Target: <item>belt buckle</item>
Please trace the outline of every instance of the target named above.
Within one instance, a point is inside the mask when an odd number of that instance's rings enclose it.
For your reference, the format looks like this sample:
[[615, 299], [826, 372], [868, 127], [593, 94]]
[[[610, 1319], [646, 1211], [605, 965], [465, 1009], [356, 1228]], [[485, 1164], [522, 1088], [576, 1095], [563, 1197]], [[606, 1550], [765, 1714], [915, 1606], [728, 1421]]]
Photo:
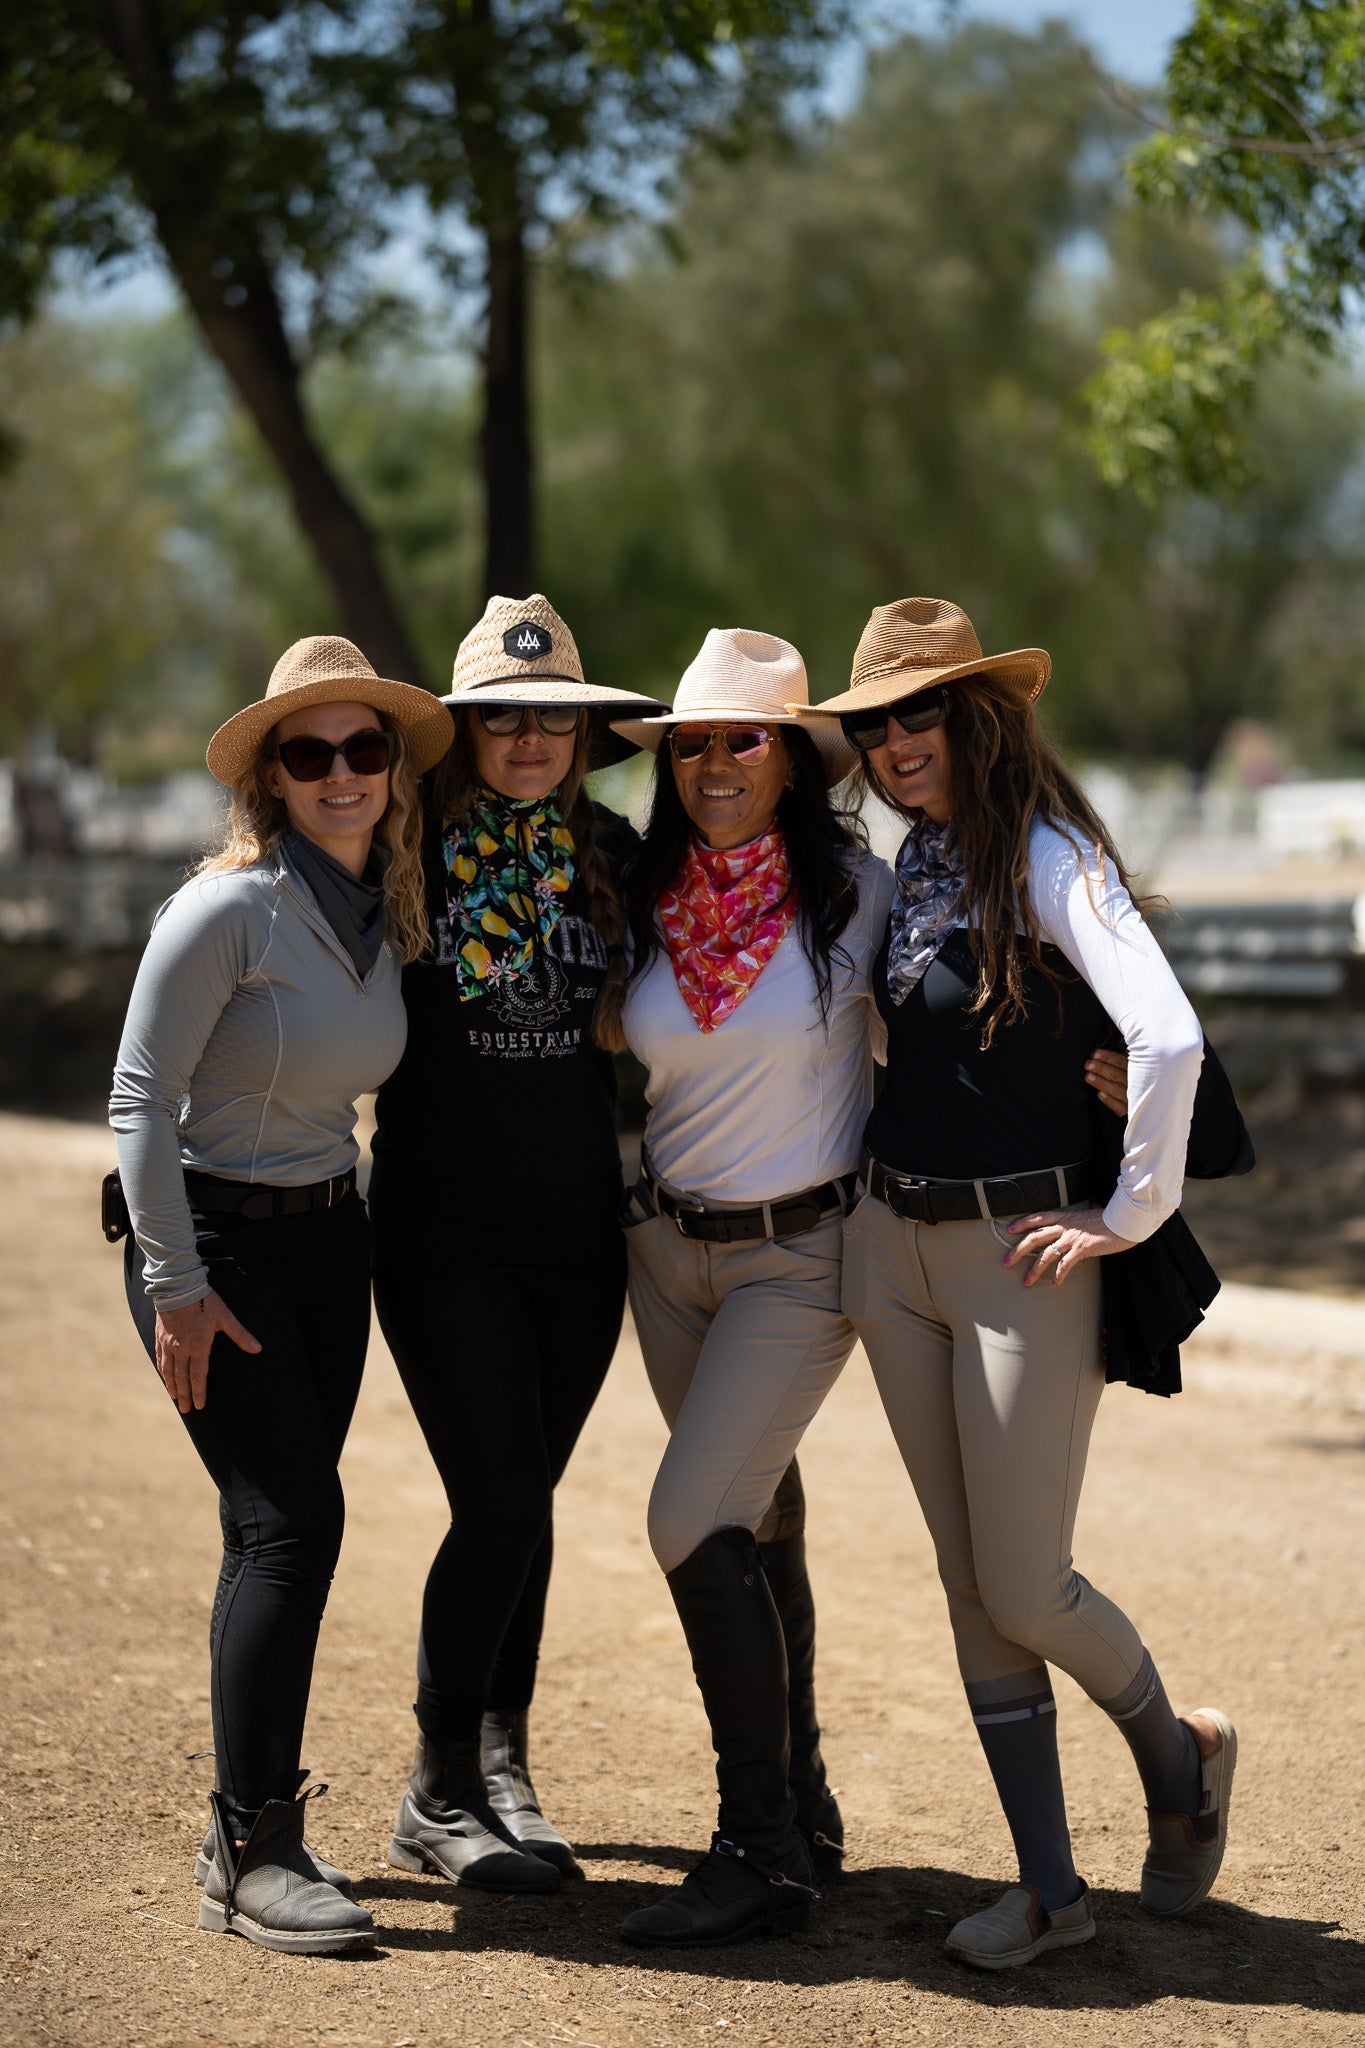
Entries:
[[700, 1241], [687, 1227], [687, 1220], [694, 1217], [703, 1219], [706, 1213], [703, 1205], [688, 1206], [678, 1203], [673, 1219], [680, 1236], [689, 1241]]
[[[910, 1196], [927, 1192], [929, 1184], [925, 1177], [911, 1174], [893, 1173], [887, 1171], [887, 1183], [898, 1196], [902, 1194]], [[932, 1217], [921, 1217], [908, 1213], [893, 1202], [887, 1204], [899, 1220], [922, 1221], [931, 1224], [935, 1221]]]

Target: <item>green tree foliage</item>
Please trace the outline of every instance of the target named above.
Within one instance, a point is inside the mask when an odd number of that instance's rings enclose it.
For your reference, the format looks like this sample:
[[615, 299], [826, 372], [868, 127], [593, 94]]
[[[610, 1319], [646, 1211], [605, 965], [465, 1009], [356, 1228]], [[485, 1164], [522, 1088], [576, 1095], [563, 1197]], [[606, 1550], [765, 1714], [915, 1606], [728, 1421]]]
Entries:
[[1107, 363], [1090, 388], [1091, 446], [1104, 477], [1147, 494], [1184, 481], [1204, 489], [1245, 480], [1247, 450], [1243, 433], [1258, 374], [1269, 359], [1297, 341], [1324, 353], [1338, 341], [1355, 313], [1365, 278], [1365, 5], [1362, 0], [1197, 0], [1192, 25], [1174, 44], [1164, 88], [1165, 123], [1131, 158], [1130, 174], [1139, 198], [1151, 205], [1220, 217], [1244, 243], [1244, 257], [1218, 292], [1188, 290], [1139, 326], [1115, 331], [1106, 342]]
[[182, 685], [203, 668], [193, 650], [210, 636], [173, 546], [177, 525], [174, 502], [159, 489], [136, 386], [109, 357], [92, 363], [87, 338], [79, 331], [45, 325], [0, 343], [0, 373], [19, 432], [12, 459], [0, 481], [0, 746], [22, 768], [39, 731], [55, 738], [68, 758], [91, 761], [111, 720], [149, 717], [177, 674]]
[[[1179, 288], [1218, 289], [1226, 264], [1207, 234], [1136, 209], [1114, 190], [1115, 120], [1095, 96], [1075, 40], [1058, 28], [1031, 38], [976, 24], [942, 40], [911, 40], [878, 55], [862, 104], [832, 129], [731, 171], [713, 168], [696, 179], [676, 218], [684, 265], [644, 253], [590, 309], [561, 294], [543, 321], [549, 586], [590, 623], [586, 639], [604, 678], [667, 694], [706, 626], [721, 619], [775, 629], [804, 649], [817, 695], [841, 686], [870, 606], [907, 592], [951, 595], [967, 607], [988, 646], [1046, 644], [1057, 663], [1047, 711], [1075, 743], [1132, 758], [1178, 758], [1203, 768], [1232, 715], [1293, 709], [1313, 640], [1339, 631], [1347, 579], [1325, 563], [1361, 563], [1361, 517], [1346, 488], [1362, 442], [1356, 393], [1287, 372], [1266, 394], [1253, 428], [1263, 479], [1236, 509], [1187, 492], [1154, 509], [1102, 488], [1084, 449], [1081, 395], [1099, 336], [1117, 319], [1142, 320]], [[1313, 573], [1326, 609], [1297, 639], [1291, 664], [1282, 623]]]

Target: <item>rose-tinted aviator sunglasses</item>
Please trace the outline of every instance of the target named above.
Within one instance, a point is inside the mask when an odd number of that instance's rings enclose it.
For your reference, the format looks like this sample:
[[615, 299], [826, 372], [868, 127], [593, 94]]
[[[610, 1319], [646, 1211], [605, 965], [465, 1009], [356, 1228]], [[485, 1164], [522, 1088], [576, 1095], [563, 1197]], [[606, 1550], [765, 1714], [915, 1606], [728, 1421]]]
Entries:
[[945, 723], [948, 702], [941, 686], [900, 699], [890, 705], [840, 715], [840, 725], [845, 736], [859, 752], [866, 753], [886, 745], [889, 724], [893, 719], [906, 735], [926, 731]]
[[350, 773], [363, 776], [374, 776], [384, 773], [391, 764], [394, 748], [393, 735], [372, 727], [359, 730], [338, 744], [314, 735], [301, 734], [282, 741], [275, 750], [276, 756], [292, 780], [299, 782], [315, 782], [329, 776], [337, 754], [342, 756]]
[[766, 759], [772, 743], [772, 736], [765, 728], [730, 725], [716, 727], [688, 725], [674, 728], [669, 736], [672, 752], [678, 761], [687, 763], [699, 760], [707, 753], [713, 736], [719, 736], [722, 743], [733, 759], [746, 765], [757, 765]]

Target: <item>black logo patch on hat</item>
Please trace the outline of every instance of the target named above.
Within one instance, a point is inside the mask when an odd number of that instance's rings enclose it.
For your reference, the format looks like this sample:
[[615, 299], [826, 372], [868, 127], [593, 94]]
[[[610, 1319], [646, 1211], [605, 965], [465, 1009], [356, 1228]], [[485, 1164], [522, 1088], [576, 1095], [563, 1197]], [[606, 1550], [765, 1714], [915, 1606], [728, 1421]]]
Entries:
[[510, 657], [524, 661], [533, 661], [549, 655], [552, 650], [552, 638], [550, 632], [540, 624], [528, 620], [510, 628], [503, 635], [504, 652]]

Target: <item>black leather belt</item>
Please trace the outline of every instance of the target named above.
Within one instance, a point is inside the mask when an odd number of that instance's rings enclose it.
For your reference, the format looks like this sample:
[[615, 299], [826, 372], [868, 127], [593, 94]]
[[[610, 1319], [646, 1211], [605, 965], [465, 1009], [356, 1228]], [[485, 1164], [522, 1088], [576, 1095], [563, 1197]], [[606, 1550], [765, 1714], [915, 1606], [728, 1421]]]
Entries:
[[647, 1164], [641, 1162], [640, 1181], [658, 1213], [672, 1220], [683, 1237], [708, 1243], [733, 1244], [793, 1236], [812, 1228], [829, 1214], [844, 1212], [850, 1206], [857, 1176], [851, 1173], [776, 1201], [724, 1212], [706, 1209], [701, 1203], [680, 1200], [660, 1184]]
[[192, 1206], [204, 1213], [236, 1213], [249, 1221], [268, 1220], [331, 1207], [345, 1199], [356, 1187], [355, 1169], [340, 1176], [309, 1185], [292, 1187], [266, 1187], [258, 1184], [233, 1182], [187, 1170], [184, 1175], [186, 1190]]
[[865, 1153], [860, 1176], [869, 1193], [884, 1203], [898, 1218], [931, 1224], [1020, 1214], [1028, 1210], [1065, 1208], [1086, 1198], [1091, 1190], [1089, 1161], [1013, 1176], [994, 1177], [977, 1181], [945, 1181], [891, 1171]]

